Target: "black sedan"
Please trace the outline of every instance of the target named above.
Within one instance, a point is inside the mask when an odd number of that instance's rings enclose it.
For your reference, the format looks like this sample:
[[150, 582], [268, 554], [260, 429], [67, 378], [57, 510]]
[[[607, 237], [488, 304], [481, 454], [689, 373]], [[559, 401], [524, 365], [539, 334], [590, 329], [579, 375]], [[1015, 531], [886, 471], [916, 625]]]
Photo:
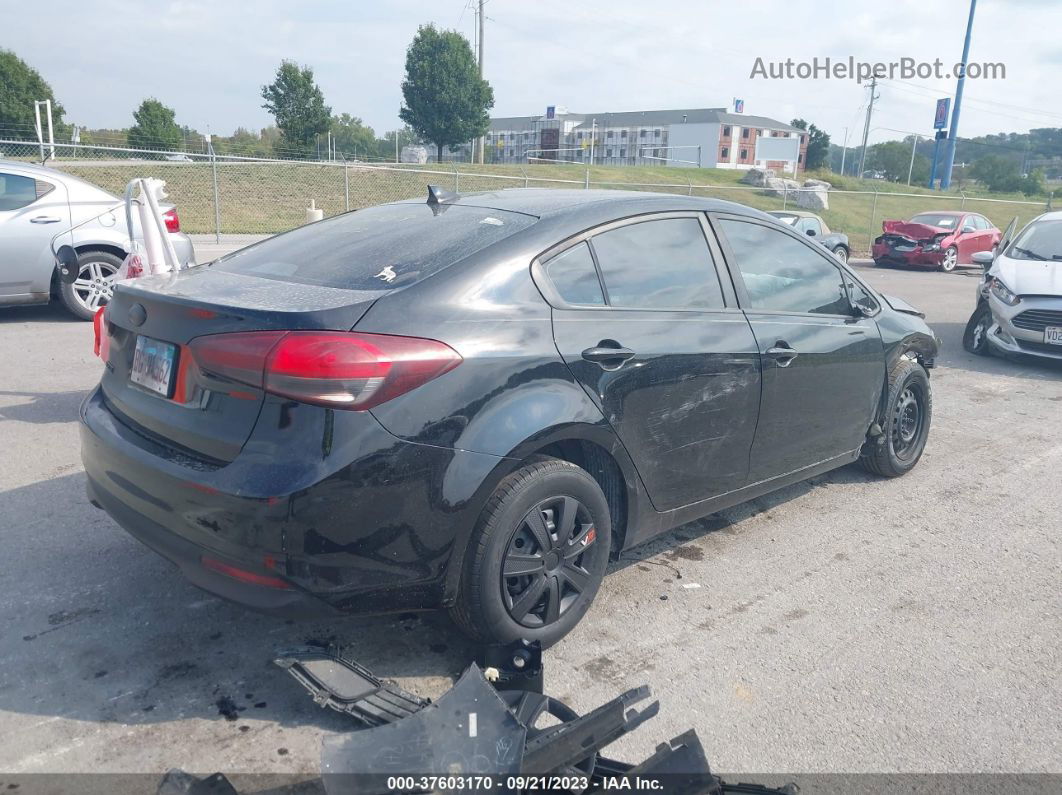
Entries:
[[783, 223], [792, 227], [799, 233], [805, 234], [833, 253], [842, 262], [846, 264], [851, 254], [848, 236], [843, 233], [832, 231], [820, 217], [814, 213], [803, 211], [770, 211], [769, 214]]
[[81, 407], [82, 450], [90, 499], [133, 535], [177, 564], [193, 584], [258, 609], [292, 616], [447, 608], [465, 631], [484, 640], [540, 639], [547, 646], [572, 629], [589, 608], [611, 557], [680, 524], [857, 460], [884, 477], [903, 475], [920, 460], [933, 411], [929, 378], [938, 342], [915, 308], [876, 292], [816, 243], [757, 210], [722, 201], [646, 193], [522, 190], [389, 203], [308, 225], [177, 275], [147, 277], [119, 284], [99, 326], [103, 379]]

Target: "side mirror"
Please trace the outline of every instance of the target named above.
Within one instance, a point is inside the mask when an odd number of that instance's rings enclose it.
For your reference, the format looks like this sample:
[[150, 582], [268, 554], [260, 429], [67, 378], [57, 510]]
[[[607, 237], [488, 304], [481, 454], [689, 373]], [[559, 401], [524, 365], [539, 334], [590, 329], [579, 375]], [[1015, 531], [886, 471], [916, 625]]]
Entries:
[[806, 231], [806, 235], [810, 237], [815, 237], [816, 233], [814, 229], [807, 229]]
[[987, 268], [991, 266], [994, 260], [994, 254], [990, 251], [979, 251], [973, 253], [971, 257], [973, 263], [982, 266], [983, 268]]
[[59, 280], [65, 284], [71, 284], [76, 281], [79, 275], [79, 266], [77, 252], [69, 245], [61, 245], [56, 253], [56, 260], [59, 267]]
[[972, 226], [966, 225], [961, 230], [961, 234], [967, 234], [972, 233], [977, 230]]

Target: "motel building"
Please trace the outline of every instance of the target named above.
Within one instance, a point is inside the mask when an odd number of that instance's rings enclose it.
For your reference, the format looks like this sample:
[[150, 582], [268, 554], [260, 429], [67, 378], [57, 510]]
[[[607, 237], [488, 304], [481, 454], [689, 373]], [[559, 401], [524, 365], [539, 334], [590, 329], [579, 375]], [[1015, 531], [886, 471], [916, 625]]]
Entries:
[[[485, 162], [517, 164], [551, 162], [565, 162], [588, 165], [659, 165], [689, 167], [746, 169], [759, 166], [796, 174], [804, 169], [807, 145], [807, 132], [773, 119], [731, 112], [724, 108], [711, 108], [594, 113], [573, 113], [562, 107], [550, 106], [543, 115], [492, 119], [486, 138]], [[450, 154], [467, 156], [470, 146], [455, 148]]]

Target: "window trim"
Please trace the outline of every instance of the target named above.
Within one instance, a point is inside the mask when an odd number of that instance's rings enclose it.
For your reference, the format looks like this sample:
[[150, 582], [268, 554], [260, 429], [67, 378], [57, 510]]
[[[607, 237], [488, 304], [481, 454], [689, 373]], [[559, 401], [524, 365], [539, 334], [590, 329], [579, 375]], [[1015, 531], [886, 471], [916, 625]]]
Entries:
[[[679, 312], [696, 314], [735, 313], [742, 312], [720, 244], [703, 210], [677, 210], [673, 211], [649, 211], [617, 219], [590, 227], [548, 248], [533, 258], [531, 264], [531, 275], [547, 302], [556, 309], [588, 311], [637, 312]], [[591, 240], [594, 236], [623, 227], [656, 220], [666, 220], [673, 218], [695, 218], [699, 221], [710, 255], [710, 265], [714, 268], [724, 305], [716, 308], [646, 307], [614, 306], [611, 302], [597, 255]], [[548, 275], [546, 266], [550, 260], [585, 241], [591, 252], [604, 298], [606, 302], [604, 306], [598, 305], [574, 304], [565, 301], [553, 285]]]
[[[723, 251], [725, 265], [733, 282], [738, 304], [744, 312], [751, 314], [800, 317], [807, 318], [843, 318], [855, 322], [861, 319], [873, 319], [881, 313], [884, 301], [878, 293], [839, 261], [820, 244], [805, 235], [798, 234], [787, 225], [765, 221], [759, 218], [732, 213], [708, 211], [707, 218]], [[878, 304], [877, 311], [871, 316], [856, 316], [850, 313], [834, 314], [768, 309], [752, 307], [736, 257], [721, 225], [720, 221], [734, 221], [758, 225], [786, 235], [799, 242], [825, 262], [839, 271], [846, 296], [851, 304], [853, 300], [846, 280], [850, 278], [860, 285]]]

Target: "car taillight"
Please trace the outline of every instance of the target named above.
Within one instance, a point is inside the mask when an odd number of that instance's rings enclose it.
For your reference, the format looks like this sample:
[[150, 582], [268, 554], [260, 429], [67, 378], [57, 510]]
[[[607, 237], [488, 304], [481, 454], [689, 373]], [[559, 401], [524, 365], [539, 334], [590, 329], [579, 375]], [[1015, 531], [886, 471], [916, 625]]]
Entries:
[[176, 208], [172, 208], [163, 213], [163, 218], [167, 231], [171, 233], [175, 233], [180, 231], [180, 223]]
[[359, 332], [263, 331], [208, 335], [191, 340], [189, 347], [197, 364], [202, 370], [303, 402], [343, 409], [366, 410], [414, 389], [456, 367], [463, 360], [452, 348], [435, 340]]
[[94, 353], [106, 364], [109, 354], [109, 336], [107, 332], [106, 321], [106, 312], [107, 306], [105, 305], [97, 310], [93, 318], [94, 340]]

